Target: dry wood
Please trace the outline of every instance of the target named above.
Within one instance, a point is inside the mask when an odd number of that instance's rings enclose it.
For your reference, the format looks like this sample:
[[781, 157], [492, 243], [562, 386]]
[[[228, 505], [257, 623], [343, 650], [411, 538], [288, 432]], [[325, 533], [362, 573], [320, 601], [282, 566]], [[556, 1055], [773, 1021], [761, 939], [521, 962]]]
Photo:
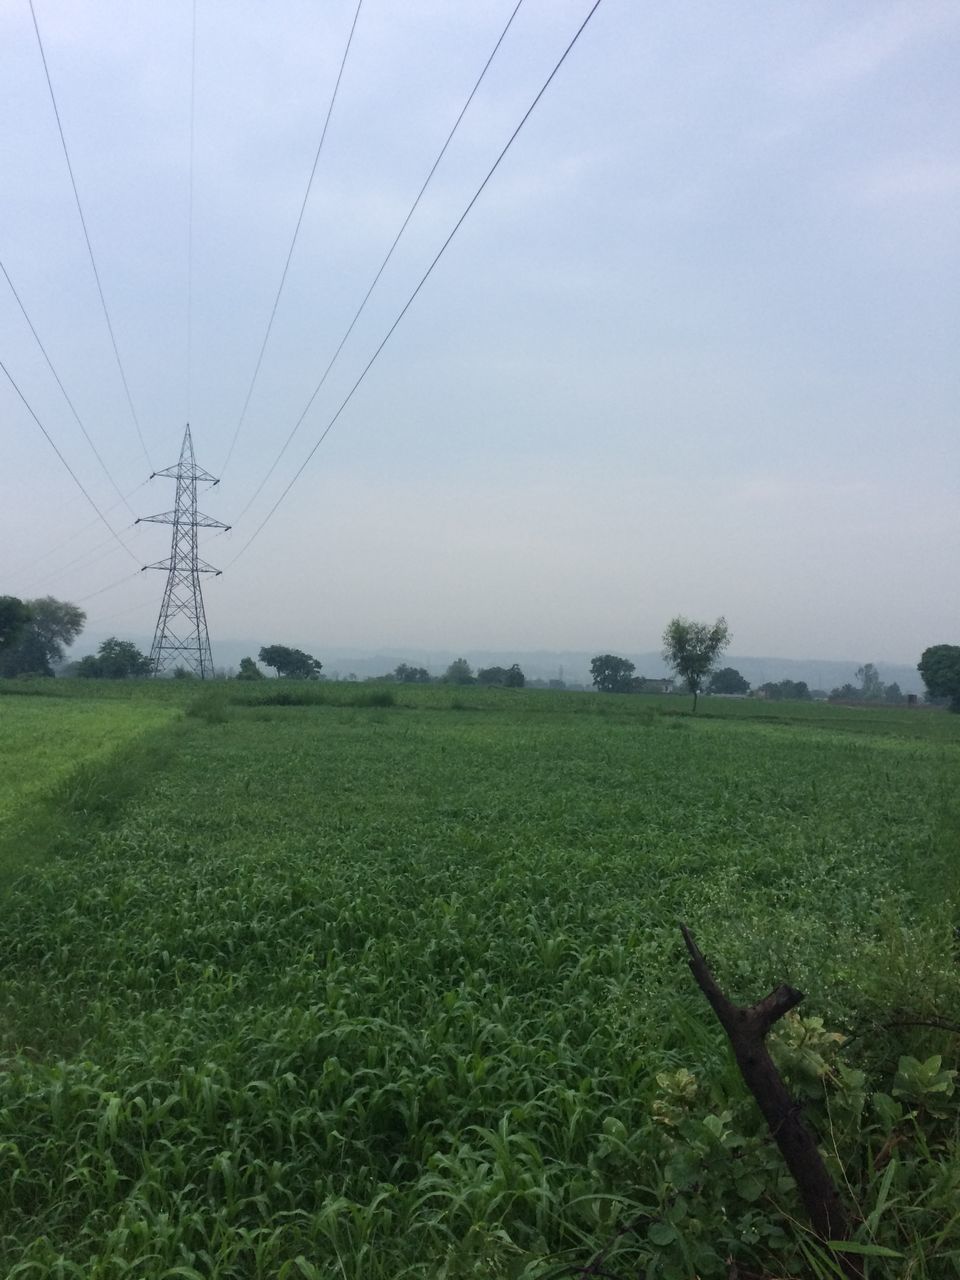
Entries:
[[[766, 1047], [765, 1038], [772, 1025], [805, 998], [803, 993], [783, 983], [752, 1006], [736, 1006], [721, 990], [687, 926], [680, 926], [688, 952], [691, 971], [727, 1034], [744, 1080], [757, 1102], [798, 1189], [814, 1230], [821, 1241], [849, 1239], [849, 1219], [842, 1201], [814, 1139]], [[863, 1269], [859, 1258], [849, 1254], [838, 1254], [838, 1262], [851, 1280], [861, 1280]]]

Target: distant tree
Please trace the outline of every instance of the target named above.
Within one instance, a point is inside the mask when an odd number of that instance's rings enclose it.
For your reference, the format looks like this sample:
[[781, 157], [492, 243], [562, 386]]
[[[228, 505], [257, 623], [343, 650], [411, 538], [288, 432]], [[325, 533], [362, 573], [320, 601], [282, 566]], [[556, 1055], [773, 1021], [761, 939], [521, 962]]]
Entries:
[[431, 677], [428, 671], [424, 668], [401, 663], [393, 673], [393, 679], [402, 683], [430, 683]]
[[884, 701], [892, 705], [898, 705], [905, 702], [906, 698], [897, 682], [893, 682], [885, 687], [883, 695]]
[[552, 678], [547, 683], [550, 690], [565, 690], [567, 686], [566, 682], [560, 678]]
[[239, 670], [235, 679], [246, 681], [262, 680], [266, 678], [263, 672], [261, 671], [252, 657], [245, 657], [240, 660]]
[[15, 642], [0, 650], [0, 675], [8, 676], [29, 675], [53, 676], [53, 664], [63, 663], [66, 649], [81, 632], [87, 615], [75, 605], [48, 597], [23, 602], [30, 614]]
[[281, 645], [271, 645], [260, 648], [258, 658], [263, 664], [276, 670], [278, 677], [293, 679], [316, 679], [322, 667], [322, 663], [301, 650]]
[[833, 702], [856, 702], [862, 699], [862, 688], [848, 682], [841, 686], [833, 688], [830, 692], [829, 696], [829, 700]]
[[632, 679], [636, 664], [627, 659], [608, 653], [595, 656], [591, 661], [591, 673], [594, 686], [598, 691], [614, 693], [627, 693], [632, 691]]
[[860, 684], [860, 695], [865, 700], [881, 700], [884, 695], [884, 687], [874, 663], [866, 663], [857, 670], [856, 676]]
[[729, 642], [729, 629], [725, 619], [721, 615], [712, 626], [677, 616], [669, 622], [663, 634], [663, 658], [676, 672], [693, 696], [693, 711], [696, 711], [698, 697], [705, 678]]
[[96, 655], [86, 655], [76, 666], [74, 673], [79, 678], [121, 679], [148, 676], [151, 670], [150, 659], [140, 651], [133, 642], [120, 640], [116, 637], [111, 637], [101, 643]]
[[750, 688], [749, 682], [735, 668], [727, 667], [714, 672], [711, 676], [708, 687], [708, 692], [712, 694], [746, 694]]
[[766, 682], [759, 687], [759, 691], [772, 700], [811, 700], [813, 696], [805, 681], [794, 681], [785, 679], [778, 682]]
[[464, 685], [474, 683], [475, 679], [472, 669], [466, 659], [461, 657], [453, 661], [448, 667], [442, 678], [443, 682], [453, 684]]
[[26, 604], [17, 597], [9, 596], [0, 596], [0, 653], [15, 644], [19, 638], [31, 616], [30, 611]]
[[960, 645], [940, 644], [927, 648], [922, 655], [917, 668], [932, 699], [950, 699], [949, 707], [952, 712], [960, 713]]
[[[178, 680], [191, 680], [197, 678], [195, 672], [188, 668], [178, 664], [172, 671], [171, 678]], [[224, 678], [222, 673], [215, 670], [213, 679]]]
[[525, 683], [525, 676], [517, 663], [508, 668], [497, 666], [478, 670], [476, 678], [478, 684], [490, 686], [498, 686], [510, 688], [523, 688]]

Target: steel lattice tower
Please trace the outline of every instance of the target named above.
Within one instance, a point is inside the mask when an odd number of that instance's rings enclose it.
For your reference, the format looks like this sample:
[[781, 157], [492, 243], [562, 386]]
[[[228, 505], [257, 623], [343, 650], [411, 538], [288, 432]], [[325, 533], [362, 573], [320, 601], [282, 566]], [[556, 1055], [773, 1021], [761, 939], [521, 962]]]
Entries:
[[170, 558], [143, 568], [167, 570], [167, 579], [150, 656], [151, 672], [155, 677], [173, 663], [181, 663], [202, 679], [213, 676], [213, 664], [200, 581], [202, 573], [218, 575], [220, 571], [200, 560], [198, 554], [198, 528], [230, 529], [228, 525], [197, 512], [197, 486], [200, 482], [215, 485], [220, 481], [196, 465], [189, 423], [186, 428], [178, 464], [152, 474], [177, 480], [175, 504], [173, 511], [141, 518], [141, 521], [173, 525]]

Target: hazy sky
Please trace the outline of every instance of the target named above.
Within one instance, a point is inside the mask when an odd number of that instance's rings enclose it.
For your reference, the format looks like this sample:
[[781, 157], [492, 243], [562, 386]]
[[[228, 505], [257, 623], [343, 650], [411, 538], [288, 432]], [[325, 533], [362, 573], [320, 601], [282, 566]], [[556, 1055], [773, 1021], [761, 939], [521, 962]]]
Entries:
[[[365, 313], [274, 476], [247, 515], [240, 515], [305, 405], [516, 2], [511, 0], [365, 0], [274, 327], [234, 457], [223, 471], [274, 299], [356, 1], [197, 0], [192, 380], [186, 376], [191, 0], [34, 0], [74, 170], [149, 462], [140, 448], [97, 297], [26, 0], [0, 4], [0, 256], [88, 431], [137, 515], [170, 509], [174, 485], [148, 473], [175, 462], [188, 418], [201, 464], [223, 480], [200, 504], [235, 530], [203, 541], [202, 555], [225, 570], [205, 591], [215, 655], [217, 636], [323, 647], [651, 650], [671, 614], [729, 618], [736, 652], [914, 662], [926, 644], [960, 640], [957, 607], [960, 344], [960, 2], [654, 3], [605, 0], [370, 374], [298, 482], [248, 551], [243, 546], [337, 409], [591, 5], [591, 0], [526, 0]], [[0, 374], [0, 593], [59, 596], [84, 605], [90, 631], [151, 634], [164, 578], [138, 569], [94, 515], [9, 384]], [[168, 529], [132, 523], [72, 417], [2, 276], [0, 280], [0, 355], [49, 432], [141, 564], [167, 555]]]

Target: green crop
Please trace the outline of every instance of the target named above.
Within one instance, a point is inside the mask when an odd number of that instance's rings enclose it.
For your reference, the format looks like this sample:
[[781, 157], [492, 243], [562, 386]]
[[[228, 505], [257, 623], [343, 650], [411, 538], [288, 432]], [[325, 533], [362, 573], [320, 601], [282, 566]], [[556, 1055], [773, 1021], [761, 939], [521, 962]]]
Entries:
[[[75, 759], [79, 790], [36, 788], [6, 826], [36, 833], [32, 860], [4, 897], [0, 937], [0, 1272], [8, 1277], [167, 1278], [557, 1277], [582, 1272], [681, 1280], [730, 1274], [831, 1275], [829, 1260], [803, 1230], [800, 1206], [707, 1006], [688, 973], [676, 921], [687, 920], [733, 998], [752, 1000], [783, 980], [810, 993], [797, 1018], [777, 1030], [776, 1052], [862, 1222], [857, 1241], [872, 1277], [956, 1275], [960, 1244], [956, 1069], [958, 996], [956, 787], [960, 722], [945, 715], [817, 709], [675, 715], [675, 700], [491, 690], [413, 689], [271, 682], [266, 686], [72, 699], [73, 707], [125, 709], [147, 729], [142, 751]], [[26, 739], [53, 699], [24, 697], [16, 732]], [[156, 733], [150, 711], [170, 719], [181, 706], [194, 712]], [[117, 805], [75, 799], [109, 795], [116, 779]]]

